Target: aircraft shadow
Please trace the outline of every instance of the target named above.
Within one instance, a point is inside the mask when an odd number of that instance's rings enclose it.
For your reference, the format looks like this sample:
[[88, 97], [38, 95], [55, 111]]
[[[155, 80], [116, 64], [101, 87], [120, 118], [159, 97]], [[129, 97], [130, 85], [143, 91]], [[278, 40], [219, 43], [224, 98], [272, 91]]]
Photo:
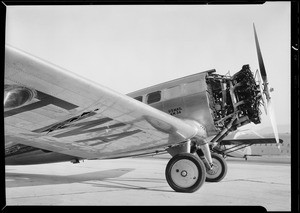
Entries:
[[113, 189], [120, 189], [127, 190], [125, 189], [144, 190], [151, 191], [170, 192], [174, 192], [173, 190], [169, 189], [170, 190], [165, 190], [161, 189], [161, 185], [145, 187], [140, 185], [144, 185], [143, 182], [146, 185], [150, 183], [163, 183], [167, 182], [163, 179], [153, 178], [125, 178], [127, 179], [121, 178], [123, 179], [107, 179], [103, 181], [105, 183], [94, 183], [93, 186], [98, 187], [103, 187]]
[[131, 168], [122, 168], [120, 169], [115, 169], [100, 171], [85, 173], [81, 174], [62, 176], [64, 175], [55, 175], [41, 174], [19, 173], [6, 172], [6, 188], [15, 187], [34, 186], [43, 185], [62, 184], [75, 183], [89, 181], [101, 181], [110, 178], [116, 178], [121, 176], [129, 172], [135, 170]]
[[[87, 183], [97, 187], [103, 187], [110, 190], [119, 189], [125, 190], [128, 189], [142, 190], [159, 191], [163, 191], [170, 192], [173, 190], [162, 190], [160, 186], [142, 187], [143, 183], [162, 183], [166, 181], [164, 179], [150, 178], [132, 178], [112, 179], [120, 177], [125, 174], [134, 170], [133, 168], [123, 168], [119, 169], [115, 169], [100, 171], [86, 173], [80, 174], [63, 176], [63, 175], [34, 174], [28, 173], [20, 173], [6, 172], [6, 188], [24, 187], [29, 186], [51, 185], [66, 184], [93, 181], [92, 183]], [[97, 181], [102, 181], [98, 183]]]

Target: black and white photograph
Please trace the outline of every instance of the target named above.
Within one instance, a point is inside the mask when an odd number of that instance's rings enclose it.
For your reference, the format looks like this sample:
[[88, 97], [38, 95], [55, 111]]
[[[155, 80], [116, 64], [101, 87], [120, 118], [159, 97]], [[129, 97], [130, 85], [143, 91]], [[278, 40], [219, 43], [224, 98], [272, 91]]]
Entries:
[[298, 51], [297, 46], [291, 46], [291, 2], [279, 1], [267, 2], [259, 4], [156, 4], [150, 5], [139, 4], [21, 5], [5, 5], [4, 129], [5, 151], [5, 206], [258, 206], [268, 211], [291, 211], [291, 48]]

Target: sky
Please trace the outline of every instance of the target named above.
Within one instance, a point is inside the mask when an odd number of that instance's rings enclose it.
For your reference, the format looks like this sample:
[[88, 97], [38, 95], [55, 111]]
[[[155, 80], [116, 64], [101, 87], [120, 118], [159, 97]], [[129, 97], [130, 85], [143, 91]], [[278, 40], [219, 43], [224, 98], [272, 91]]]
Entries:
[[[291, 36], [290, 17], [290, 2], [268, 2], [262, 5], [130, 5], [54, 6], [7, 6], [6, 29], [6, 44], [13, 46], [77, 74], [85, 78], [124, 94], [173, 79], [216, 68], [217, 73], [222, 74], [230, 73], [232, 75], [240, 70], [244, 64], [249, 64], [254, 73], [259, 67], [257, 59], [253, 29], [253, 22], [255, 24], [270, 86], [275, 89], [271, 94], [274, 109], [278, 125], [290, 125], [291, 109], [290, 100], [291, 96], [290, 89], [291, 72], [290, 67], [290, 40]], [[262, 123], [255, 128], [271, 126], [270, 120], [262, 113]]]

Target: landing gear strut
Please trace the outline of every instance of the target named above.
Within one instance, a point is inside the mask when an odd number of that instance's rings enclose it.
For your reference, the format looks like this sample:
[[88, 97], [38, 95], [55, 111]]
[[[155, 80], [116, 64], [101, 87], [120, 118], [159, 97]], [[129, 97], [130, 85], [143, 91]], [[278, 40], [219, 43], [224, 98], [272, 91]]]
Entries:
[[204, 155], [201, 149], [197, 149], [196, 153], [203, 162], [206, 168], [206, 181], [209, 182], [218, 182], [220, 181], [226, 176], [227, 172], [227, 164], [224, 158], [220, 155], [215, 153], [211, 153], [212, 163], [213, 164], [209, 164]]
[[166, 167], [165, 172], [166, 179], [171, 188], [178, 192], [187, 192], [189, 193], [194, 192], [200, 188], [204, 184], [205, 180], [208, 182], [218, 182], [222, 180], [225, 176], [227, 172], [227, 166], [226, 162], [223, 157], [217, 154], [211, 152], [211, 151], [206, 143], [203, 143], [198, 146], [194, 142], [193, 144], [190, 140], [180, 145], [168, 148], [167, 151], [173, 156], [168, 163]]
[[222, 156], [215, 153], [212, 153], [211, 155], [213, 163], [212, 168], [209, 170], [207, 170], [206, 177], [206, 181], [209, 182], [218, 182], [220, 181], [226, 176], [227, 172], [227, 164], [223, 157]]

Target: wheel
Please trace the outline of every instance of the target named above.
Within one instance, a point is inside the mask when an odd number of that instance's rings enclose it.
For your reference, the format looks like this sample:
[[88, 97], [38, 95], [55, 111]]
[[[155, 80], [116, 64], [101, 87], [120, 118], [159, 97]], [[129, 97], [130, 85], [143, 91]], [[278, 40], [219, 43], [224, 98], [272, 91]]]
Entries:
[[211, 153], [212, 161], [213, 161], [213, 165], [211, 170], [207, 170], [206, 173], [206, 181], [209, 182], [218, 182], [220, 181], [226, 176], [227, 172], [227, 164], [224, 158], [220, 155], [215, 153]]
[[202, 186], [205, 181], [206, 173], [204, 164], [199, 158], [192, 154], [188, 153], [181, 153], [172, 157], [168, 163], [166, 167], [165, 173], [166, 179], [171, 188], [178, 192], [187, 192], [189, 193], [194, 192]]

